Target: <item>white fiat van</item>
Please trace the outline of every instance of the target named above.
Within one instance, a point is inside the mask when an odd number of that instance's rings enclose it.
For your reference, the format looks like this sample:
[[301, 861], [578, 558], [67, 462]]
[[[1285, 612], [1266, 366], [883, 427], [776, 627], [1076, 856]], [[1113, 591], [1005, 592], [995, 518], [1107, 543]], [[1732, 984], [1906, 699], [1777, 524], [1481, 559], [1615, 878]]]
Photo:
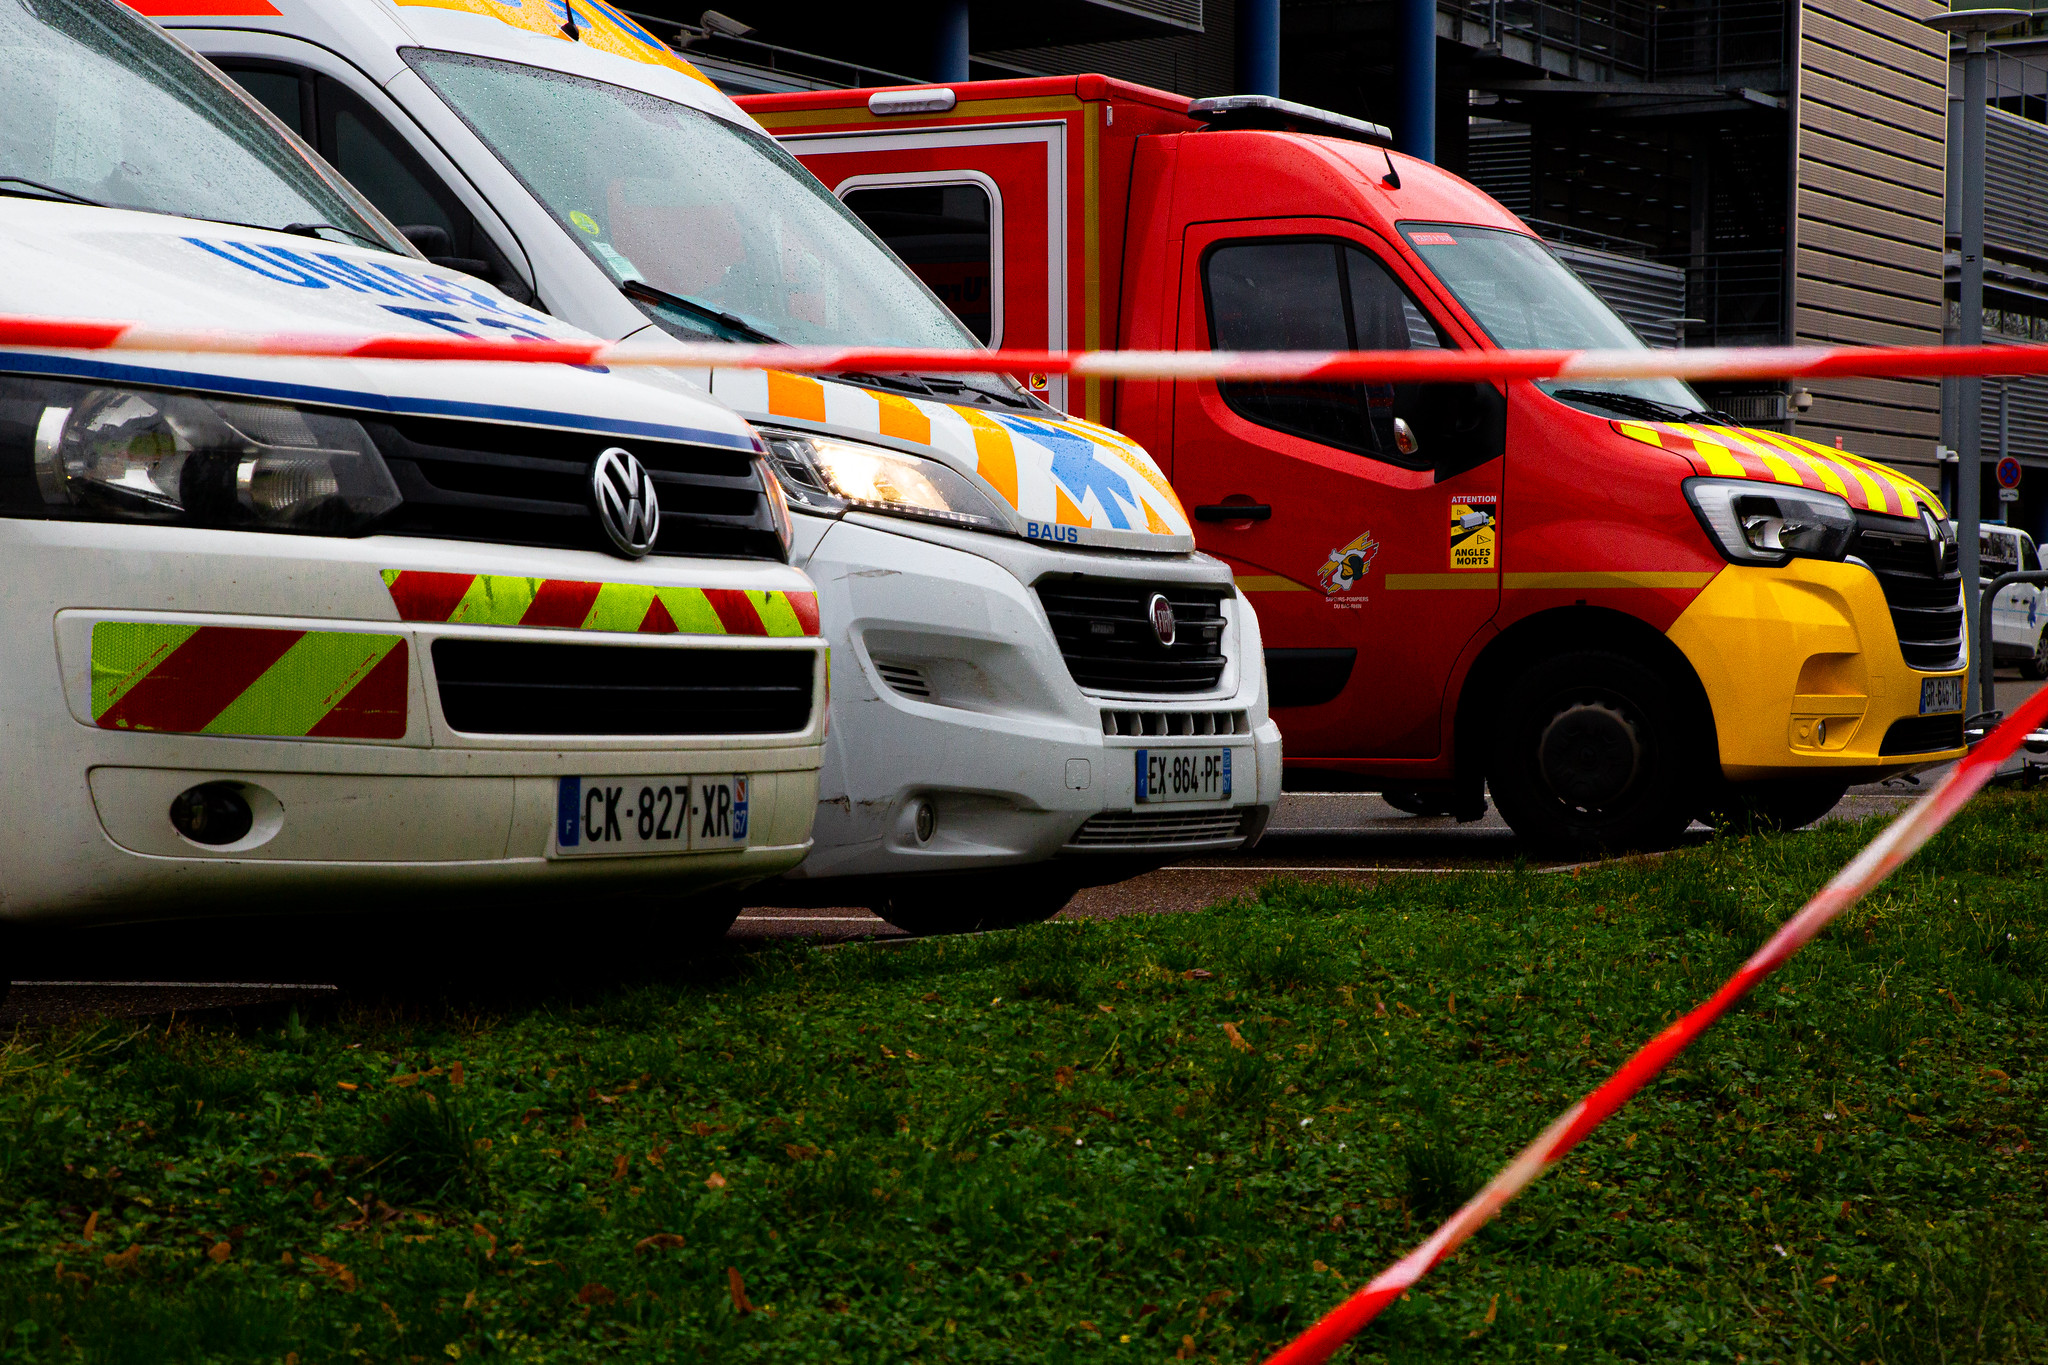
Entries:
[[[832, 658], [833, 714], [813, 853], [798, 872], [819, 900], [870, 904], [900, 926], [923, 931], [1012, 923], [1056, 913], [1076, 889], [1193, 852], [1236, 849], [1259, 837], [1280, 792], [1279, 733], [1268, 716], [1258, 624], [1223, 563], [1195, 553], [1189, 523], [1165, 478], [1142, 449], [1104, 428], [1065, 416], [1008, 379], [897, 374], [818, 378], [724, 370], [697, 378], [763, 431], [796, 512], [796, 561], [817, 581]], [[248, 86], [428, 251], [601, 336], [956, 347], [975, 343], [945, 307], [808, 173], [684, 60], [603, 0], [269, 0], [260, 6], [134, 0]]]
[[[786, 561], [787, 525], [761, 442], [743, 421], [675, 379], [653, 384], [577, 367], [43, 349], [0, 347], [0, 560], [4, 560], [0, 815], [16, 833], [0, 854], [0, 925], [227, 910], [362, 907], [410, 892], [497, 905], [526, 895], [574, 905], [615, 893], [720, 893], [676, 913], [722, 933], [741, 885], [794, 868], [808, 851], [824, 728], [824, 650], [811, 583]], [[483, 336], [581, 335], [465, 274], [421, 260], [394, 227], [220, 73], [114, 0], [0, 4], [0, 314], [277, 333], [446, 332]], [[608, 485], [642, 498], [643, 516], [622, 518], [601, 496]]]

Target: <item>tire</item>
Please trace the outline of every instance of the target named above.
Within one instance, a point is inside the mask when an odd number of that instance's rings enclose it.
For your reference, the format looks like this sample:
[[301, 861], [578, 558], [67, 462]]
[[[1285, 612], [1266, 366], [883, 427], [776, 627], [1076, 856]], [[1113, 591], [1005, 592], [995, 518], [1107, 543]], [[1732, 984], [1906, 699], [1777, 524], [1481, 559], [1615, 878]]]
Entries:
[[2044, 629], [2038, 637], [2032, 652], [2019, 663], [2019, 670], [2022, 678], [2036, 681], [2048, 679], [2048, 629]]
[[1725, 785], [1719, 797], [1706, 809], [1698, 813], [1698, 818], [1725, 833], [1740, 834], [1798, 830], [1826, 816], [1839, 802], [1849, 786], [1846, 778], [1821, 777], [1802, 779], [1781, 779], [1759, 782]]
[[1072, 880], [1015, 868], [1008, 875], [996, 873], [957, 877], [900, 878], [889, 882], [887, 891], [869, 906], [875, 914], [907, 932], [919, 937], [1006, 929], [1047, 920], [1058, 914], [1072, 900], [1076, 889]]
[[1607, 651], [1584, 649], [1539, 660], [1508, 681], [1490, 759], [1489, 784], [1497, 809], [1518, 835], [1547, 852], [1594, 853], [1669, 847], [1689, 824], [1708, 768], [1703, 756], [1703, 727], [1692, 719], [1674, 680], [1632, 657]]

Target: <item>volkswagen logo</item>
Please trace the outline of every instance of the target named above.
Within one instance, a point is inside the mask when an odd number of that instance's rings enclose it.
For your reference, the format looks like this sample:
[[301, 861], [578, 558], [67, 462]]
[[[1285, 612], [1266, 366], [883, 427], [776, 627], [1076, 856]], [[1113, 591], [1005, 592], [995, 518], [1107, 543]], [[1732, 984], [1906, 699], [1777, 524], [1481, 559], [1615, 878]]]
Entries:
[[615, 446], [600, 453], [591, 470], [591, 481], [598, 518], [616, 551], [623, 556], [636, 559], [649, 554], [659, 534], [661, 511], [652, 477], [631, 453]]
[[1160, 646], [1170, 648], [1177, 640], [1177, 624], [1172, 604], [1163, 594], [1153, 593], [1147, 603], [1146, 614]]

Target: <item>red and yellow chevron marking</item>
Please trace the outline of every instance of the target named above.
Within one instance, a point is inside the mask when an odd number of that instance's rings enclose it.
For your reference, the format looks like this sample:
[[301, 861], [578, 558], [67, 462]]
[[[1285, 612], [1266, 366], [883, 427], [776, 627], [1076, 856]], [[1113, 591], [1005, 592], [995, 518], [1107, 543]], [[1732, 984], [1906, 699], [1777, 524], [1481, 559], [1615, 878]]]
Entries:
[[1699, 426], [1690, 424], [1613, 421], [1613, 428], [1627, 437], [1701, 460], [1715, 476], [1794, 485], [1834, 493], [1860, 508], [1893, 515], [1916, 516], [1922, 504], [1944, 516], [1939, 500], [1919, 482], [1873, 461], [1803, 439], [1755, 429]]
[[786, 637], [818, 635], [821, 629], [815, 593], [657, 586], [442, 572], [386, 569], [381, 572], [402, 621], [517, 626], [628, 633], [731, 635]]
[[228, 735], [397, 740], [407, 731], [408, 653], [405, 639], [394, 634], [102, 621], [92, 629], [92, 715], [99, 728]]

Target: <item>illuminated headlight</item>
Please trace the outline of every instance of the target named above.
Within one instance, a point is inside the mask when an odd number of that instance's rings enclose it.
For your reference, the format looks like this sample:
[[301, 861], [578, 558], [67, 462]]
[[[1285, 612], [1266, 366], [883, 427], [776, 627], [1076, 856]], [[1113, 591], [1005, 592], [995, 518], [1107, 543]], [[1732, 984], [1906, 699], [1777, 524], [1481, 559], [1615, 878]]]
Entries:
[[793, 506], [829, 515], [853, 508], [987, 530], [1008, 531], [1011, 524], [999, 506], [968, 477], [941, 463], [866, 443], [786, 432], [764, 432], [774, 467]]
[[1732, 562], [1780, 566], [1795, 557], [1842, 561], [1848, 552], [1857, 524], [1853, 511], [1843, 498], [1824, 492], [1738, 480], [1692, 478], [1683, 485], [1688, 500], [1725, 557]]
[[21, 414], [30, 428], [35, 482], [45, 505], [108, 519], [335, 534], [356, 534], [403, 501], [395, 482], [363, 427], [351, 418], [279, 405], [216, 400], [186, 393], [79, 385], [0, 377], [0, 412]]

